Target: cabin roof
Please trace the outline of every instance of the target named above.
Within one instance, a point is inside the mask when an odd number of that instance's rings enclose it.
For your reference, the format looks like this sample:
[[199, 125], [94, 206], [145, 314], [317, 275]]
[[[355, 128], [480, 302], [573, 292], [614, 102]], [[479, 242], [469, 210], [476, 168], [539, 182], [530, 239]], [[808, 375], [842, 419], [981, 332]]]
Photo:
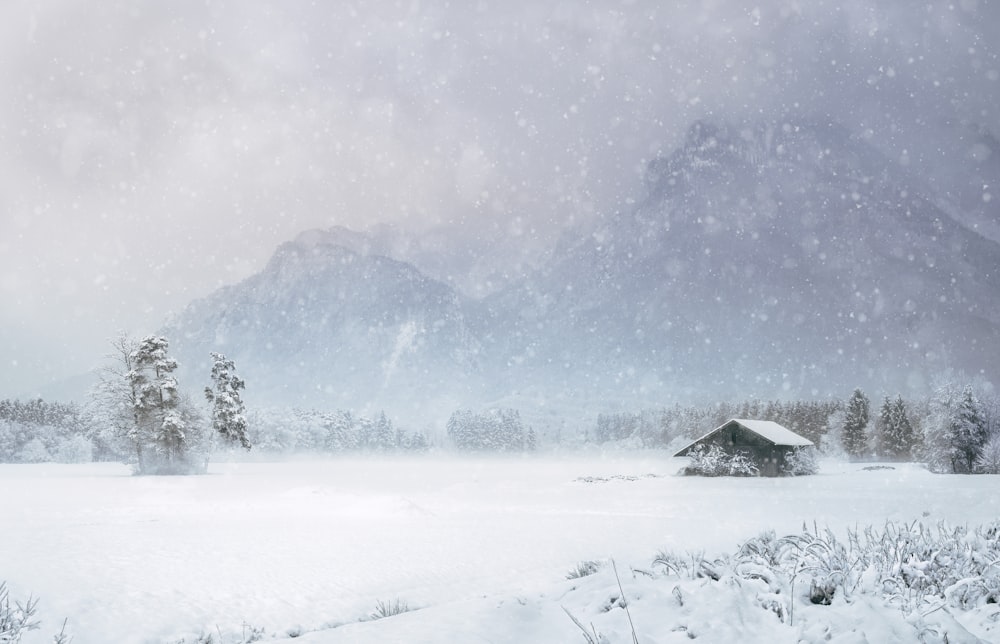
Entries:
[[692, 442], [677, 452], [674, 456], [681, 456], [693, 446], [734, 423], [758, 435], [775, 446], [813, 446], [813, 442], [772, 421], [741, 419], [731, 419], [717, 428]]

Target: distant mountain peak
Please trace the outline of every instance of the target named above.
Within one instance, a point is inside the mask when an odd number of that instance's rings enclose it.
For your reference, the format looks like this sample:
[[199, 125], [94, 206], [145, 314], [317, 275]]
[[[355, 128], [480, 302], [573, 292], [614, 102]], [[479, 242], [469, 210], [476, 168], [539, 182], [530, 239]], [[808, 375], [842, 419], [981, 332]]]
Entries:
[[512, 264], [520, 239], [449, 237], [445, 228], [424, 236], [386, 227], [359, 233], [342, 227], [305, 232], [279, 248], [263, 272], [190, 308], [178, 323], [178, 336], [194, 356], [221, 348], [274, 400], [287, 394], [300, 403], [420, 410], [441, 419], [459, 407], [520, 399], [532, 404], [590, 405], [592, 409], [665, 403], [683, 398], [722, 400], [730, 396], [799, 397], [842, 395], [858, 384], [889, 395], [921, 388], [937, 370], [953, 367], [976, 373], [1000, 362], [1000, 246], [950, 217], [934, 194], [907, 169], [840, 125], [790, 118], [761, 123], [693, 123], [682, 146], [649, 165], [648, 194], [630, 210], [605, 216], [593, 230], [567, 231], [557, 252], [538, 266]]

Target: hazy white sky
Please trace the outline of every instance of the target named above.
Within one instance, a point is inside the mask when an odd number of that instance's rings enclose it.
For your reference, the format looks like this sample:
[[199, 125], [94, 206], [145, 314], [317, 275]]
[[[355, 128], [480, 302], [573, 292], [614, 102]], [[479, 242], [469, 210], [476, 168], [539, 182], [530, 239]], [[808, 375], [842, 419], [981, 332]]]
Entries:
[[42, 383], [84, 371], [100, 361], [116, 331], [153, 332], [173, 309], [261, 269], [276, 245], [307, 228], [392, 222], [417, 229], [443, 223], [510, 225], [517, 217], [550, 239], [565, 225], [614, 209], [639, 194], [645, 161], [672, 148], [694, 118], [754, 119], [793, 111], [840, 121], [895, 154], [905, 152], [927, 168], [946, 161], [927, 135], [963, 119], [1000, 132], [1000, 62], [997, 57], [1000, 10], [992, 0], [944, 2], [776, 1], [738, 5], [727, 0], [678, 2], [336, 2], [7, 0], [0, 11], [0, 398], [34, 392]]

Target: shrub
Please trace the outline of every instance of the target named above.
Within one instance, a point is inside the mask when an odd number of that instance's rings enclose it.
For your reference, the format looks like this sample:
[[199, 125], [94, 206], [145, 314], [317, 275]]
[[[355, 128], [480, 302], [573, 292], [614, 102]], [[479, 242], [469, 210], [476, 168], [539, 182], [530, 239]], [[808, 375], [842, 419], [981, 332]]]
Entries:
[[39, 628], [39, 622], [33, 620], [37, 610], [38, 600], [29, 597], [25, 604], [15, 600], [12, 607], [6, 582], [0, 582], [0, 642], [17, 644], [25, 633]]
[[62, 440], [57, 444], [54, 456], [55, 462], [72, 464], [75, 463], [87, 463], [92, 462], [94, 449], [91, 441], [85, 437], [77, 435]]
[[987, 474], [1000, 474], [1000, 433], [993, 435], [985, 444], [979, 457], [976, 462], [977, 471]]
[[17, 455], [17, 460], [22, 463], [37, 463], [50, 462], [52, 457], [42, 440], [39, 438], [33, 438], [24, 445]]
[[574, 569], [573, 569], [566, 575], [566, 579], [577, 579], [592, 575], [598, 572], [602, 566], [601, 562], [593, 560], [579, 562]]
[[931, 527], [915, 523], [889, 523], [881, 530], [869, 526], [862, 531], [848, 531], [847, 541], [839, 540], [830, 529], [809, 531], [777, 538], [772, 531], [746, 541], [734, 555], [710, 560], [701, 555], [684, 557], [662, 552], [652, 561], [670, 576], [694, 578], [751, 580], [763, 583], [767, 589], [758, 596], [762, 607], [775, 611], [783, 621], [792, 621], [796, 601], [808, 599], [812, 604], [830, 605], [837, 596], [849, 601], [856, 594], [879, 597], [908, 615], [920, 610], [925, 616], [944, 606], [965, 610], [1000, 602], [1000, 524], [996, 522], [973, 530], [941, 524]]
[[369, 619], [376, 620], [394, 616], [410, 611], [407, 602], [397, 599], [391, 602], [387, 601], [379, 600], [376, 604], [374, 611], [369, 615]]
[[720, 476], [727, 473], [728, 467], [725, 463], [726, 455], [718, 445], [712, 445], [707, 448], [703, 445], [697, 445], [689, 452], [690, 464], [681, 472], [685, 475], [716, 476]]
[[699, 445], [693, 448], [689, 455], [691, 462], [681, 473], [688, 476], [694, 475], [714, 477], [719, 476], [758, 476], [759, 470], [751, 457], [740, 452], [730, 455], [726, 453], [717, 445], [713, 444], [707, 448], [703, 445]]
[[783, 474], [789, 476], [812, 475], [817, 474], [819, 470], [819, 466], [816, 449], [813, 447], [797, 447], [787, 454], [783, 469]]
[[748, 455], [741, 452], [737, 452], [730, 457], [727, 457], [724, 461], [728, 476], [741, 476], [746, 477], [759, 475], [759, 471], [753, 459]]

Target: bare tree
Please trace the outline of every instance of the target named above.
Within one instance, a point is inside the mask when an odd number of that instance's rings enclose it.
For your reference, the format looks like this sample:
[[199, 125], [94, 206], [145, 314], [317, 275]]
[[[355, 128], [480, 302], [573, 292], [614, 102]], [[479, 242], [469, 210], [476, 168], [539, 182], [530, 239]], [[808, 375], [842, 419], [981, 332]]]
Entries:
[[111, 350], [106, 356], [106, 364], [97, 370], [97, 382], [91, 391], [90, 397], [93, 415], [102, 427], [101, 434], [110, 434], [110, 440], [125, 457], [127, 462], [138, 467], [143, 461], [143, 442], [140, 438], [140, 421], [138, 411], [139, 392], [129, 376], [134, 370], [134, 355], [139, 343], [124, 331], [110, 340]]

